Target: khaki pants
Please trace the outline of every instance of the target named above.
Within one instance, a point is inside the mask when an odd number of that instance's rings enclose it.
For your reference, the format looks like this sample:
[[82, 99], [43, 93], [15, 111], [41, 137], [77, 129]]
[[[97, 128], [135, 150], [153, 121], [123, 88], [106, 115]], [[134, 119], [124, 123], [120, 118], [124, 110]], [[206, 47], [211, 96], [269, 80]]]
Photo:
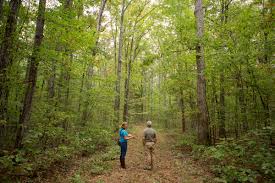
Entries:
[[155, 143], [153, 142], [146, 142], [144, 147], [145, 161], [145, 168], [148, 169], [153, 169], [154, 155], [154, 147]]

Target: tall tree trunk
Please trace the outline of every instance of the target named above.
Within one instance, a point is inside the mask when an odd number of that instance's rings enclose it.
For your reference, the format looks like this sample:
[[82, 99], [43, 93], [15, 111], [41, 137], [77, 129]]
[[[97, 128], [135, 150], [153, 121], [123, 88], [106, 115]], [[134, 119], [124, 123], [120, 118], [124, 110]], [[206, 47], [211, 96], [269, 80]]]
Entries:
[[[222, 67], [220, 75], [220, 90], [219, 113], [219, 136], [220, 138], [224, 138], [226, 137], [225, 124], [225, 97], [224, 80], [224, 70]], [[225, 0], [221, 0], [221, 24], [223, 25], [225, 22]]]
[[273, 13], [272, 11], [274, 6], [274, 2], [272, 5], [272, 0], [267, 0], [267, 3], [266, 0], [262, 0], [262, 17], [263, 21], [262, 25], [263, 25], [262, 29], [263, 33], [263, 57], [260, 61], [265, 64], [269, 64], [271, 59], [270, 59], [272, 55], [271, 41], [267, 39], [269, 39], [269, 34], [271, 33], [272, 29], [272, 18]]
[[[68, 110], [70, 107], [70, 85], [71, 75], [70, 73], [71, 69], [71, 65], [73, 61], [73, 55], [74, 54], [70, 53], [69, 57], [69, 62], [67, 68], [66, 68], [65, 81], [66, 84], [64, 85], [66, 86], [65, 97], [64, 106], [65, 110]], [[68, 127], [68, 118], [65, 118], [63, 122], [63, 127], [64, 131], [67, 131]]]
[[145, 118], [144, 112], [145, 114], [146, 109], [145, 111], [145, 99], [144, 101], [145, 93], [145, 69], [143, 65], [142, 68], [141, 73], [142, 75], [141, 80], [141, 84], [140, 88], [141, 87], [140, 91], [141, 101], [141, 110], [142, 114], [141, 119], [143, 122]]
[[197, 73], [198, 77], [197, 84], [197, 94], [198, 116], [198, 140], [199, 144], [210, 145], [209, 128], [208, 109], [207, 105], [206, 96], [206, 82], [204, 74], [205, 67], [204, 58], [204, 50], [202, 41], [204, 32], [204, 15], [203, 4], [202, 0], [196, 0], [195, 9], [196, 25], [198, 42], [196, 48], [196, 53]]
[[219, 113], [219, 136], [220, 138], [224, 138], [226, 137], [225, 122], [225, 97], [224, 80], [224, 74], [223, 72], [225, 71], [221, 71], [222, 73], [220, 75], [220, 103], [219, 110], [220, 108]]
[[248, 129], [247, 113], [246, 107], [245, 96], [243, 85], [242, 78], [240, 71], [237, 75], [237, 81], [238, 95], [239, 99], [240, 113], [241, 113], [240, 115], [242, 127], [244, 132], [246, 132]]
[[114, 49], [114, 60], [115, 70], [115, 74], [118, 74], [116, 73], [117, 71], [117, 32], [118, 32], [117, 28], [118, 30], [117, 26], [117, 24], [115, 28], [115, 33], [113, 37]]
[[0, 50], [0, 92], [1, 90], [0, 97], [0, 120], [4, 120], [7, 118], [8, 100], [8, 95], [9, 91], [8, 82], [7, 71], [9, 67], [11, 64], [11, 59], [12, 52], [14, 45], [14, 40], [17, 24], [18, 13], [21, 5], [21, 0], [11, 0], [10, 3], [10, 10], [8, 14], [5, 30]]
[[25, 95], [23, 103], [23, 107], [20, 116], [18, 124], [19, 125], [16, 134], [15, 148], [23, 147], [22, 146], [22, 142], [24, 133], [24, 129], [26, 126], [31, 114], [31, 108], [36, 84], [38, 67], [39, 63], [39, 52], [42, 42], [43, 38], [44, 26], [45, 16], [46, 0], [40, 0], [39, 2], [38, 15], [37, 14], [36, 28], [34, 40], [33, 52], [30, 59], [29, 72], [28, 70], [27, 84], [25, 92]]
[[183, 134], [186, 130], [186, 126], [185, 113], [185, 106], [183, 93], [183, 89], [181, 87], [180, 94], [180, 103], [181, 115], [182, 129]]
[[54, 98], [55, 94], [55, 87], [56, 71], [56, 67], [55, 62], [56, 61], [52, 60], [51, 71], [50, 78], [48, 80], [48, 96], [50, 99]]
[[0, 0], [0, 22], [2, 22], [3, 12], [4, 8], [4, 4], [5, 0]]
[[126, 0], [122, 0], [122, 4], [120, 20], [120, 27], [119, 40], [118, 57], [117, 74], [116, 87], [115, 89], [116, 93], [114, 107], [116, 119], [115, 121], [117, 125], [118, 124], [120, 120], [120, 111], [119, 113], [120, 107], [120, 103], [121, 79], [122, 61], [122, 52], [123, 44], [124, 26], [124, 22], [125, 6]]
[[97, 21], [97, 31], [98, 35], [96, 39], [96, 48], [98, 45], [99, 35], [101, 31], [102, 20], [103, 14], [106, 4], [107, 0], [102, 0], [101, 3], [100, 9], [98, 14]]
[[218, 137], [217, 132], [217, 126], [219, 125], [216, 120], [219, 120], [219, 116], [217, 116], [217, 112], [219, 112], [219, 108], [216, 107], [219, 105], [217, 92], [216, 91], [216, 87], [215, 83], [216, 83], [215, 73], [214, 72], [211, 76], [211, 85], [210, 85], [212, 89], [211, 98], [211, 113], [213, 124], [210, 128], [212, 129], [212, 144], [215, 145], [216, 143], [216, 138]]
[[[97, 33], [95, 45], [92, 51], [92, 56], [95, 57], [98, 49], [99, 37], [101, 30], [102, 20], [103, 14], [107, 1], [108, 0], [102, 0], [101, 3], [101, 5], [98, 13], [97, 20], [97, 25], [96, 30], [97, 28]], [[89, 63], [87, 69], [87, 80], [86, 87], [88, 91], [89, 89], [90, 90], [92, 86], [92, 82], [91, 81], [92, 77], [94, 74], [93, 63]], [[82, 116], [82, 120], [85, 121], [87, 120], [89, 114], [89, 110], [88, 110], [90, 103], [90, 93], [89, 91], [86, 93], [88, 93], [85, 100], [84, 104], [84, 108]]]
[[131, 73], [132, 61], [133, 61], [132, 57], [132, 53], [134, 41], [134, 35], [131, 39], [129, 55], [130, 55], [128, 66], [126, 64], [127, 68], [126, 66], [127, 73], [126, 73], [127, 75], [125, 81], [124, 90], [125, 88], [124, 93], [125, 91], [124, 96], [124, 104], [123, 117], [123, 121], [127, 121], [129, 120], [128, 111], [129, 94], [129, 89]]
[[[81, 83], [81, 85], [79, 93], [80, 94], [79, 97], [78, 108], [78, 112], [82, 111], [81, 110], [82, 98], [84, 85], [85, 73], [84, 71], [82, 74]], [[85, 69], [86, 71], [86, 68]]]

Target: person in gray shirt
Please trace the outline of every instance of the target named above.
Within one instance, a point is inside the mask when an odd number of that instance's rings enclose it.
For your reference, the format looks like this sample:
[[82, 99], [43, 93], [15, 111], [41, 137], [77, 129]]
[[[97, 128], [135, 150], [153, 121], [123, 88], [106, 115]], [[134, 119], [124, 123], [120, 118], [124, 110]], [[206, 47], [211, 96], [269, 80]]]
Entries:
[[147, 128], [144, 129], [143, 138], [144, 151], [145, 159], [145, 169], [147, 170], [151, 170], [153, 169], [154, 155], [154, 147], [157, 141], [156, 135], [156, 131], [152, 128], [152, 123], [153, 122], [149, 121], [147, 123]]

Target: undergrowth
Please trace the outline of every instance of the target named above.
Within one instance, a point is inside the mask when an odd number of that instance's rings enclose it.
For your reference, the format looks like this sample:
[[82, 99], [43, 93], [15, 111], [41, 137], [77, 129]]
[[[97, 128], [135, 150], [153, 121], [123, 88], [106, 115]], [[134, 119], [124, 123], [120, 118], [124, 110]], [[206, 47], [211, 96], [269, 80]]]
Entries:
[[[105, 130], [105, 128], [100, 126], [92, 127], [87, 126], [87, 127], [79, 132], [64, 132], [64, 130], [58, 127], [52, 127], [43, 132], [35, 131], [30, 131], [24, 142], [24, 148], [13, 151], [2, 151], [0, 158], [0, 182], [12, 182], [27, 178], [32, 178], [37, 176], [37, 173], [48, 169], [57, 164], [71, 159], [75, 156], [87, 156], [99, 151], [103, 151], [113, 143], [112, 138], [112, 134], [110, 130]], [[101, 166], [100, 162], [95, 162], [94, 166], [91, 170], [96, 174], [106, 167]], [[80, 182], [77, 175], [72, 179], [76, 182]], [[110, 158], [107, 154], [103, 157], [106, 159]]]
[[181, 148], [182, 152], [185, 153], [190, 152], [193, 158], [201, 162], [205, 165], [209, 167], [216, 177], [215, 180], [216, 182], [235, 183], [235, 182], [270, 183], [275, 181], [275, 150], [271, 143], [274, 136], [274, 130], [271, 128], [264, 128], [264, 129], [255, 131], [251, 131], [246, 135], [238, 139], [224, 139], [214, 146], [206, 147], [207, 146], [196, 145], [195, 140], [196, 140], [195, 136], [188, 134], [181, 136], [181, 140], [177, 146]]
[[96, 175], [100, 175], [106, 173], [110, 171], [112, 166], [111, 165], [112, 160], [116, 159], [118, 156], [119, 152], [119, 148], [114, 144], [115, 145], [110, 146], [106, 149], [106, 151], [99, 153], [91, 157], [88, 161], [81, 165], [78, 171], [70, 178], [70, 182], [73, 183], [83, 183], [87, 182], [85, 178], [86, 177], [94, 176]]

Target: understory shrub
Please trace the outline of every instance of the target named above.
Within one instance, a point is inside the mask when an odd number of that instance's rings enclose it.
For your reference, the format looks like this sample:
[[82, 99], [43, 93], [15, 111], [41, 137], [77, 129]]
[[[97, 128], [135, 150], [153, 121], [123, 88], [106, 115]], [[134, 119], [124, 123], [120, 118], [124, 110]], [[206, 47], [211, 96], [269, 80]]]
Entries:
[[218, 182], [258, 182], [260, 183], [267, 182], [267, 183], [275, 181], [275, 150], [271, 143], [272, 143], [272, 138], [274, 138], [274, 131], [271, 127], [255, 131], [251, 131], [247, 134], [239, 139], [224, 139], [214, 146], [207, 147], [195, 144], [194, 136], [184, 136], [185, 139], [181, 140], [180, 146], [187, 147], [191, 146], [192, 150], [192, 156], [197, 160], [206, 162], [205, 164], [209, 165], [211, 169], [217, 178], [215, 180]]
[[19, 180], [22, 177], [26, 177], [35, 176], [36, 172], [47, 169], [56, 163], [62, 162], [68, 160], [73, 156], [78, 154], [81, 155], [90, 155], [98, 151], [104, 150], [107, 147], [112, 143], [112, 135], [111, 131], [101, 126], [97, 126], [93, 125], [93, 127], [87, 126], [80, 130], [76, 129], [68, 131], [58, 126], [53, 125], [49, 125], [46, 127], [44, 126], [42, 130], [29, 131], [24, 141], [24, 148], [19, 150], [11, 151], [6, 150], [6, 151], [1, 152], [0, 161], [0, 181], [7, 181], [14, 178]]

